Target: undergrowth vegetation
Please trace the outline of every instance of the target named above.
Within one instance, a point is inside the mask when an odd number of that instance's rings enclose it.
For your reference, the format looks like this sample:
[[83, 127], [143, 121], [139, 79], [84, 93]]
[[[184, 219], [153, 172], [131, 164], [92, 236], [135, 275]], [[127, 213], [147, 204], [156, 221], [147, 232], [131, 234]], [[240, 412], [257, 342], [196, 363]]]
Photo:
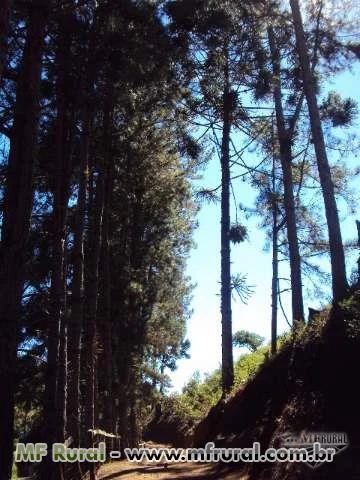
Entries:
[[[198, 372], [194, 374], [192, 378], [184, 387], [182, 393], [178, 394], [173, 394], [168, 397], [164, 398], [162, 405], [164, 413], [171, 415], [177, 415], [186, 418], [194, 423], [202, 419], [213, 406], [218, 403], [222, 396], [221, 383], [221, 371], [218, 369], [212, 373], [208, 374], [202, 379]], [[242, 354], [234, 366], [235, 379], [232, 393], [243, 387], [249, 379], [255, 375], [259, 368], [269, 356], [269, 346], [264, 346], [254, 352]], [[283, 342], [282, 338], [279, 342]]]
[[[184, 387], [181, 393], [172, 394], [163, 398], [161, 402], [161, 414], [152, 425], [161, 425], [169, 422], [182, 432], [182, 436], [191, 436], [196, 427], [222, 399], [221, 378], [221, 371], [218, 369], [202, 377], [197, 371], [192, 378]], [[293, 356], [298, 355], [303, 351], [315, 350], [317, 344], [321, 349], [325, 339], [324, 332], [327, 326], [331, 309], [329, 305], [316, 315], [306, 324], [300, 323], [290, 332], [285, 334], [278, 338], [278, 354], [282, 352], [288, 356], [290, 361], [288, 375], [292, 376], [291, 369]], [[234, 386], [227, 401], [243, 390], [247, 384], [263, 370], [275, 357], [270, 357], [270, 345], [259, 348], [253, 352], [242, 354], [234, 365], [235, 379]], [[345, 328], [345, 336], [349, 341], [358, 339], [360, 335], [360, 302], [359, 293], [357, 292], [341, 304], [342, 314], [346, 317]]]

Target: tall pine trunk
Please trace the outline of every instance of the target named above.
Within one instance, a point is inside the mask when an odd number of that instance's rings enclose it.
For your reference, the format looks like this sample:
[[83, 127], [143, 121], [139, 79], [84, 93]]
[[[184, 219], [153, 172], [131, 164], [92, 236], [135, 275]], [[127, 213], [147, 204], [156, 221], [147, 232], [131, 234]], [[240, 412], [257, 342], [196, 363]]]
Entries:
[[[84, 424], [86, 429], [87, 443], [91, 448], [92, 445], [92, 435], [90, 435], [89, 430], [93, 430], [97, 427], [96, 408], [96, 404], [97, 400], [96, 395], [97, 390], [96, 383], [97, 374], [96, 370], [97, 366], [97, 314], [99, 283], [99, 263], [101, 247], [101, 234], [104, 205], [104, 179], [103, 172], [101, 169], [98, 173], [93, 214], [90, 220], [89, 231], [88, 269], [86, 298], [87, 310], [85, 320], [85, 359], [86, 363], [85, 370], [85, 397], [84, 414], [85, 412]], [[94, 468], [90, 468], [91, 480], [95, 480], [95, 472]]]
[[290, 0], [296, 39], [296, 44], [302, 72], [303, 81], [303, 85], [307, 101], [313, 140], [316, 156], [321, 186], [324, 200], [326, 217], [327, 221], [329, 238], [331, 263], [333, 297], [336, 302], [340, 300], [346, 295], [348, 284], [347, 285], [345, 258], [339, 219], [330, 167], [328, 160], [322, 126], [317, 102], [314, 78], [311, 71], [309, 54], [298, 0]]
[[[72, 148], [73, 118], [71, 111], [69, 96], [72, 92], [72, 87], [70, 79], [71, 55], [71, 15], [66, 15], [60, 20], [56, 64], [58, 74], [57, 79], [57, 116], [55, 126], [55, 133], [53, 211], [53, 223], [50, 304], [51, 317], [48, 332], [48, 356], [45, 398], [45, 414], [44, 418], [48, 443], [65, 441], [66, 431], [67, 369], [67, 339], [66, 270], [66, 231], [70, 185]], [[61, 478], [62, 474], [60, 465], [51, 464], [49, 458], [44, 464], [43, 479]]]
[[103, 328], [103, 348], [104, 352], [103, 356], [104, 366], [104, 387], [105, 391], [104, 406], [104, 426], [106, 431], [110, 433], [114, 432], [115, 427], [113, 411], [113, 390], [112, 386], [113, 382], [113, 360], [112, 337], [113, 333], [111, 311], [111, 276], [110, 253], [110, 216], [113, 181], [113, 167], [109, 165], [107, 169], [105, 200], [105, 208], [104, 212], [102, 254], [103, 259], [102, 263], [103, 267], [103, 305], [104, 309]]
[[232, 328], [231, 293], [231, 269], [230, 246], [230, 144], [231, 120], [231, 106], [232, 108], [229, 79], [228, 49], [226, 45], [225, 50], [225, 56], [223, 106], [223, 124], [221, 154], [221, 168], [222, 176], [221, 183], [222, 187], [221, 194], [221, 306], [222, 328], [222, 384], [223, 394], [227, 393], [231, 390], [234, 380], [233, 357]]
[[[85, 378], [86, 382], [85, 395], [85, 424], [87, 436], [89, 431], [94, 429], [98, 426], [97, 395], [97, 367], [98, 361], [97, 354], [98, 308], [99, 286], [99, 265], [101, 254], [105, 197], [105, 173], [109, 160], [109, 144], [110, 112], [108, 107], [104, 113], [103, 128], [104, 135], [103, 150], [104, 159], [98, 167], [95, 192], [95, 197], [92, 210], [93, 214], [89, 218], [89, 236], [87, 258], [86, 305], [87, 303], [87, 310], [85, 318], [85, 351], [86, 365]], [[90, 464], [90, 479], [94, 480], [96, 476], [94, 466]], [[92, 444], [91, 434], [87, 442], [90, 447]]]
[[84, 318], [84, 235], [86, 208], [86, 201], [88, 174], [88, 166], [90, 123], [88, 110], [87, 107], [84, 115], [83, 128], [81, 139], [81, 143], [78, 190], [78, 195], [74, 236], [73, 259], [73, 272], [72, 289], [71, 316], [69, 324], [69, 386], [68, 409], [68, 433], [73, 439], [73, 445], [79, 448], [81, 435], [80, 427], [81, 423], [80, 394], [81, 358], [81, 336]]
[[275, 155], [273, 159], [272, 178], [272, 214], [273, 218], [272, 235], [272, 294], [271, 317], [271, 354], [275, 355], [277, 351], [277, 334], [278, 312], [278, 282], [279, 262], [278, 255], [279, 251], [278, 238], [279, 229], [278, 220], [278, 204], [276, 192], [275, 162]]
[[0, 257], [0, 406], [0, 449], [2, 462], [0, 476], [1, 480], [7, 480], [11, 477], [13, 438], [14, 398], [18, 332], [25, 265], [27, 260], [27, 247], [33, 198], [33, 170], [36, 152], [39, 116], [40, 79], [41, 74], [44, 32], [47, 16], [47, 1], [29, 4], [29, 17], [27, 27], [27, 33], [18, 80], [13, 127], [12, 129], [4, 203]]
[[74, 232], [73, 262], [72, 296], [71, 318], [69, 325], [69, 387], [68, 410], [68, 424], [69, 434], [73, 439], [74, 446], [79, 447], [83, 439], [81, 409], [82, 399], [80, 386], [82, 374], [82, 360], [86, 361], [86, 352], [84, 348], [85, 341], [84, 337], [86, 329], [85, 322], [85, 230], [86, 219], [93, 205], [87, 204], [87, 196], [91, 202], [93, 198], [92, 181], [89, 177], [89, 164], [90, 144], [92, 129], [93, 110], [94, 106], [92, 99], [94, 87], [94, 81], [96, 74], [96, 65], [94, 52], [97, 27], [96, 9], [92, 12], [93, 21], [86, 46], [85, 55], [85, 65], [84, 72], [81, 82], [83, 91], [82, 102], [82, 130], [80, 142], [80, 157], [77, 206], [76, 213], [76, 222]]
[[292, 165], [292, 148], [289, 128], [286, 125], [282, 102], [280, 55], [272, 28], [268, 28], [268, 34], [272, 60], [274, 84], [274, 98], [278, 138], [280, 149], [280, 158], [283, 176], [284, 196], [284, 202], [289, 250], [292, 299], [292, 310], [293, 320], [304, 321], [304, 313], [301, 270], [301, 260], [299, 250], [299, 244], [298, 240], [293, 187]]

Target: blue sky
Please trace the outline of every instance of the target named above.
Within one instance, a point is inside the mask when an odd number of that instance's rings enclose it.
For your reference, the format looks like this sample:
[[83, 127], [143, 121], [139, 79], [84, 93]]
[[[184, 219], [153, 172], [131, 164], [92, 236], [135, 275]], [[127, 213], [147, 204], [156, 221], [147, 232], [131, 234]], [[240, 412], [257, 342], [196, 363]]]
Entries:
[[[187, 271], [193, 282], [197, 285], [193, 293], [192, 307], [194, 312], [188, 323], [187, 335], [191, 342], [191, 359], [179, 361], [177, 370], [170, 375], [174, 391], [179, 391], [194, 372], [209, 373], [220, 366], [221, 356], [221, 344], [220, 287], [220, 206], [216, 204], [204, 204], [198, 215], [199, 226], [194, 235], [194, 239], [197, 247], [192, 250], [188, 263]], [[255, 216], [246, 222], [250, 240], [232, 248], [232, 273], [247, 273], [248, 283], [255, 286], [255, 292], [246, 305], [242, 304], [240, 300], [234, 301], [232, 307], [234, 332], [241, 329], [249, 330], [258, 333], [270, 341], [271, 295], [271, 253], [264, 250], [265, 234], [258, 226], [260, 218]], [[328, 82], [326, 90], [337, 90], [344, 96], [350, 96], [360, 103], [359, 79], [360, 69], [356, 66], [352, 72], [346, 72]], [[218, 185], [220, 177], [219, 160], [214, 155], [198, 184], [207, 187], [214, 187]], [[341, 208], [343, 240], [356, 238], [355, 218], [360, 219], [360, 207], [356, 205], [356, 213], [354, 217], [349, 217], [346, 210]], [[237, 183], [237, 200], [249, 206], [252, 204], [255, 194], [246, 183]], [[312, 299], [305, 299], [305, 309], [309, 306], [317, 309], [323, 299]], [[284, 317], [279, 312], [279, 334], [288, 328]], [[290, 294], [283, 294], [284, 310], [290, 313]], [[353, 157], [346, 160], [353, 166], [360, 166], [360, 161]], [[242, 352], [236, 349], [234, 354], [235, 360]], [[349, 260], [349, 265], [354, 263], [354, 255]], [[324, 258], [323, 263], [327, 265], [328, 261]]]

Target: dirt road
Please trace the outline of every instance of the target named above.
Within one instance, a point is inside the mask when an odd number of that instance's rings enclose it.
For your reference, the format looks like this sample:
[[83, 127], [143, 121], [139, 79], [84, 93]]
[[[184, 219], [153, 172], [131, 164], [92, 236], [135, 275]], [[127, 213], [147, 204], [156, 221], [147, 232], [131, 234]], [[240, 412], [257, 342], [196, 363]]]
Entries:
[[105, 465], [99, 471], [99, 480], [190, 480], [247, 480], [247, 476], [242, 476], [237, 472], [229, 472], [222, 470], [220, 471], [217, 465], [190, 463], [172, 463], [167, 465], [161, 464], [136, 464], [128, 462], [124, 460]]

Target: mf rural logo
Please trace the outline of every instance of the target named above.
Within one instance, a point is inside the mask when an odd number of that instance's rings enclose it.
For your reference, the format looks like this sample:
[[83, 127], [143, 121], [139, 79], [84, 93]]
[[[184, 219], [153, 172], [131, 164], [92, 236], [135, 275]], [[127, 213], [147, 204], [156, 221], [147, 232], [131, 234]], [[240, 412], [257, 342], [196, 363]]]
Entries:
[[348, 437], [346, 433], [330, 432], [307, 432], [305, 431], [298, 434], [290, 433], [285, 433], [281, 435], [281, 445], [286, 448], [297, 448], [306, 450], [308, 459], [306, 463], [310, 467], [315, 469], [323, 465], [324, 460], [321, 456], [331, 451], [334, 456], [345, 450], [349, 445]]

